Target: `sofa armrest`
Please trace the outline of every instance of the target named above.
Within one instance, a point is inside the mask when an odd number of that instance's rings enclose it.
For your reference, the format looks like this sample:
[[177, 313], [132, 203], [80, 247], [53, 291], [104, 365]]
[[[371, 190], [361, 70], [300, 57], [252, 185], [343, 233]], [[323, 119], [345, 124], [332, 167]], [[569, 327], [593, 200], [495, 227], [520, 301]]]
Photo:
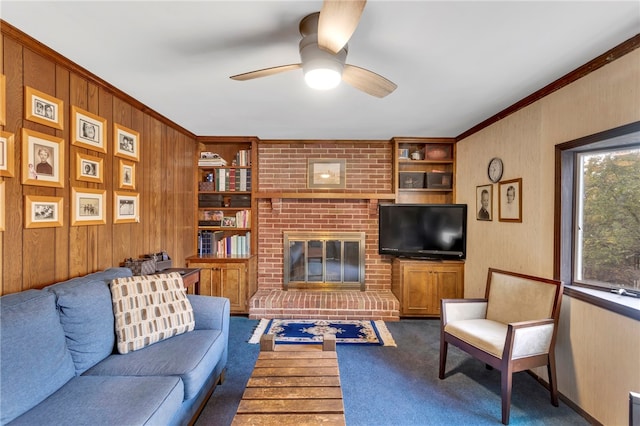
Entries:
[[195, 321], [195, 330], [204, 329], [223, 330], [227, 335], [229, 326], [230, 312], [230, 303], [228, 299], [220, 297], [210, 296], [193, 295], [189, 294], [187, 296], [193, 308]]
[[449, 322], [461, 320], [478, 319], [482, 319], [486, 317], [487, 303], [487, 299], [441, 299], [441, 322], [443, 327]]
[[509, 350], [511, 354], [508, 358], [515, 359], [549, 353], [554, 331], [554, 319], [544, 319], [542, 320], [535, 320], [512, 323], [508, 324], [505, 352]]

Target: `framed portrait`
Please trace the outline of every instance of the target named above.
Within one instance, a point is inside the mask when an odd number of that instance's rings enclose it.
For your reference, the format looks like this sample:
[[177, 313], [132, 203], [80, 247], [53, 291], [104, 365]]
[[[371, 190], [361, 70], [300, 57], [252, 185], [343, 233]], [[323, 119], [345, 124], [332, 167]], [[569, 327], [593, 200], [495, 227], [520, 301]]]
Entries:
[[114, 223], [134, 223], [139, 222], [139, 194], [130, 192], [114, 191]]
[[139, 161], [140, 156], [139, 153], [139, 146], [140, 142], [139, 133], [135, 131], [114, 123], [114, 154], [115, 156], [135, 161]]
[[71, 106], [71, 143], [76, 146], [104, 153], [107, 153], [107, 120], [103, 118], [75, 106]]
[[0, 231], [5, 231], [5, 219], [6, 212], [5, 211], [6, 206], [5, 195], [5, 182], [1, 180], [0, 185]]
[[22, 133], [22, 184], [56, 187], [64, 187], [64, 139], [23, 128]]
[[24, 101], [25, 119], [61, 130], [63, 130], [63, 101], [31, 87], [25, 85]]
[[122, 189], [135, 189], [135, 163], [130, 161], [120, 159], [119, 162], [118, 183], [118, 187]]
[[0, 131], [0, 176], [11, 177], [15, 176], [14, 160], [15, 162], [15, 139], [13, 134], [8, 132]]
[[104, 179], [104, 170], [103, 165], [104, 163], [103, 158], [92, 156], [80, 153], [76, 153], [76, 180], [97, 183], [103, 183]]
[[51, 196], [47, 196], [25, 195], [25, 206], [24, 204], [25, 219], [24, 223], [26, 228], [62, 227], [63, 223], [63, 197]]
[[72, 188], [71, 211], [71, 226], [94, 225], [99, 225], [106, 224], [106, 190], [102, 190], [87, 188]]
[[307, 174], [308, 180], [308, 188], [327, 189], [340, 189], [345, 188], [346, 177], [345, 175], [346, 159], [308, 159], [308, 170]]
[[0, 74], [0, 125], [6, 125], [6, 77], [4, 74]]
[[508, 180], [499, 182], [499, 221], [506, 222], [522, 222], [522, 178]]
[[493, 185], [483, 185], [476, 187], [476, 216], [477, 220], [486, 221], [492, 221], [493, 219], [492, 206], [493, 208]]

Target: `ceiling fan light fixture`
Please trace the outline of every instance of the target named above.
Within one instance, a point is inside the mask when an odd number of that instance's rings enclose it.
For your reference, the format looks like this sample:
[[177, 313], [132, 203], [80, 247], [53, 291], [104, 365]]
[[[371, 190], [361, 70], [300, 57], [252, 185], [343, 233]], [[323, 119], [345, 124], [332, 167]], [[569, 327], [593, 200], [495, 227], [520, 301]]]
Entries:
[[328, 68], [318, 68], [309, 70], [304, 73], [305, 83], [311, 88], [318, 90], [329, 90], [338, 86], [341, 81], [341, 74], [334, 69]]
[[300, 44], [300, 52], [304, 76], [306, 84], [310, 87], [317, 90], [329, 90], [338, 86], [342, 79], [342, 75], [347, 53], [346, 48], [342, 50], [335, 55], [318, 47], [316, 34], [305, 36]]

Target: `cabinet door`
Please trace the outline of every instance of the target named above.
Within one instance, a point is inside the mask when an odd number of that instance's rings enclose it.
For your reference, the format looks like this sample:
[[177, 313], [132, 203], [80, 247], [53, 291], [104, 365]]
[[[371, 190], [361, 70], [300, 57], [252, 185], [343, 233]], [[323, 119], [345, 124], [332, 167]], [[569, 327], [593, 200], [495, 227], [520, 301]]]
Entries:
[[209, 263], [188, 262], [187, 266], [191, 268], [200, 268], [200, 295], [213, 296], [217, 296], [217, 290], [214, 281], [211, 266], [213, 266]]
[[246, 301], [247, 303], [245, 292], [246, 287], [245, 280], [245, 264], [220, 264], [217, 273], [220, 295], [229, 299], [231, 311], [235, 313], [244, 313], [246, 310]]
[[425, 315], [429, 313], [429, 306], [433, 303], [431, 300], [436, 290], [431, 279], [431, 272], [422, 267], [405, 266], [403, 269], [402, 280], [403, 278], [403, 297], [401, 309], [404, 315]]
[[435, 287], [437, 288], [435, 304], [430, 309], [430, 313], [440, 315], [441, 311], [441, 306], [440, 299], [458, 298], [462, 298], [461, 290], [461, 275], [458, 268], [444, 268], [433, 272], [433, 280], [437, 283]]

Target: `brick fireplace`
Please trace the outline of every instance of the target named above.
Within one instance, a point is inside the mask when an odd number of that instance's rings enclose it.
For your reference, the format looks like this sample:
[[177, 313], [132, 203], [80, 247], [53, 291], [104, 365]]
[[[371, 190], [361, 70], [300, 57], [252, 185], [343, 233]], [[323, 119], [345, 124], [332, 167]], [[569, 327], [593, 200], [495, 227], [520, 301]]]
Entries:
[[[259, 146], [257, 209], [258, 213], [258, 290], [250, 302], [249, 318], [316, 318], [339, 319], [381, 319], [390, 321], [399, 320], [399, 303], [391, 291], [391, 262], [377, 253], [378, 238], [377, 205], [380, 200], [389, 199], [392, 192], [392, 144], [378, 141], [315, 142], [311, 141], [274, 142], [262, 141]], [[284, 232], [319, 232], [364, 233], [364, 282], [362, 288], [332, 289], [328, 290], [298, 289], [284, 290]], [[307, 168], [309, 159], [345, 159], [345, 189], [307, 189]]]

